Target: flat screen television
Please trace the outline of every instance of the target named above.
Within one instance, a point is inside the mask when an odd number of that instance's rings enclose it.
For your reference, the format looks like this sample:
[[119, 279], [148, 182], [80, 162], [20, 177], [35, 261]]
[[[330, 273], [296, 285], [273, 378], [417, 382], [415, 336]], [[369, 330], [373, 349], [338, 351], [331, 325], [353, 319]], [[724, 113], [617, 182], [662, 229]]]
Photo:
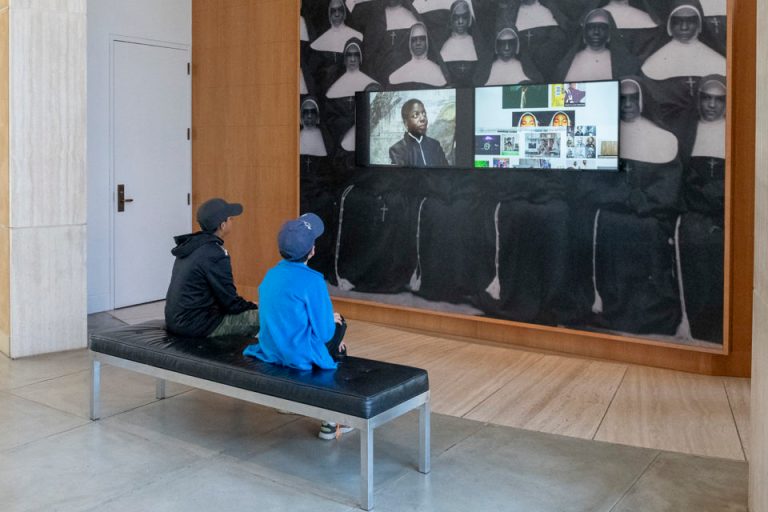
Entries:
[[460, 89], [432, 89], [360, 92], [356, 94], [356, 164], [366, 167], [425, 168], [507, 168], [617, 171], [619, 167], [619, 81], [595, 81], [591, 82], [511, 85]]
[[474, 98], [474, 168], [508, 168], [619, 171], [619, 81], [591, 82], [494, 86], [476, 88]]
[[431, 168], [472, 168], [473, 89], [423, 89], [418, 90], [378, 91], [361, 92], [356, 94], [356, 165], [370, 167]]

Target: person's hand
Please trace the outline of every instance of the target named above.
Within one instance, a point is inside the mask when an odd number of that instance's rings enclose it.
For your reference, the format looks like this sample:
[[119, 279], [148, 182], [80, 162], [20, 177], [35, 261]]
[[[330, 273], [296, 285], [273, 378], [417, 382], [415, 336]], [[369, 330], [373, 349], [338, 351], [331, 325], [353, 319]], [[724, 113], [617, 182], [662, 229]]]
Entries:
[[342, 324], [343, 320], [342, 316], [339, 313], [335, 312], [334, 313], [334, 322], [338, 324]]
[[347, 346], [345, 341], [342, 340], [339, 345], [338, 351], [341, 353], [345, 352], [347, 350]]

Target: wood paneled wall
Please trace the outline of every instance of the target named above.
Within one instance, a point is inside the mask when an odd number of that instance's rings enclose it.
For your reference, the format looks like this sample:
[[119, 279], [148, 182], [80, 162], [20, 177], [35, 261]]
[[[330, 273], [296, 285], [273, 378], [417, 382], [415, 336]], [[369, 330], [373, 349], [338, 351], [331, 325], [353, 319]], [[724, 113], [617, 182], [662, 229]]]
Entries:
[[729, 227], [727, 231], [725, 276], [727, 293], [725, 304], [728, 311], [726, 328], [729, 335], [731, 352], [729, 358], [719, 358], [715, 361], [717, 374], [748, 376], [750, 372], [752, 345], [752, 291], [754, 271], [755, 145], [756, 95], [755, 87], [756, 71], [756, 34], [757, 0], [729, 0], [729, 16], [728, 125], [728, 140], [730, 155], [728, 171], [726, 218]]
[[[279, 259], [274, 241], [281, 222], [298, 211], [298, 36], [299, 0], [193, 0], [193, 206], [216, 194], [245, 204], [245, 211], [231, 240], [226, 241], [234, 260], [235, 277], [242, 294], [257, 300], [256, 289], [266, 269]], [[747, 376], [750, 370], [753, 260], [755, 73], [755, 22], [756, 0], [729, 0], [729, 145], [730, 149], [728, 235], [726, 242], [726, 291], [728, 354], [700, 349], [692, 350], [663, 343], [488, 319], [481, 319], [350, 300], [335, 300], [337, 309], [349, 317], [453, 335], [707, 374]]]
[[225, 244], [232, 256], [234, 276], [241, 294], [255, 301], [258, 286], [266, 270], [279, 260], [275, 236], [283, 220], [296, 216], [298, 209], [298, 120], [299, 2], [290, 0], [193, 0], [192, 73], [192, 119], [193, 210], [206, 199], [217, 196], [244, 204], [244, 213], [236, 219], [234, 229]]

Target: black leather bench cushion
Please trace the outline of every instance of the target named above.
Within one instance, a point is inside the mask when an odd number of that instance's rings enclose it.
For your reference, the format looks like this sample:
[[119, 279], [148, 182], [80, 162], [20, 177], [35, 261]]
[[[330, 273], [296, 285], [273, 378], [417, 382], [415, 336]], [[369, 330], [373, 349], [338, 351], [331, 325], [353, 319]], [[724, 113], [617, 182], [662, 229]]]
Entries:
[[90, 334], [90, 350], [223, 384], [363, 418], [370, 418], [428, 390], [429, 386], [427, 372], [422, 369], [348, 356], [335, 370], [323, 370], [301, 371], [270, 364], [242, 355], [242, 349], [253, 340], [242, 337], [210, 338], [185, 338], [167, 333], [161, 320], [130, 326], [126, 326]]

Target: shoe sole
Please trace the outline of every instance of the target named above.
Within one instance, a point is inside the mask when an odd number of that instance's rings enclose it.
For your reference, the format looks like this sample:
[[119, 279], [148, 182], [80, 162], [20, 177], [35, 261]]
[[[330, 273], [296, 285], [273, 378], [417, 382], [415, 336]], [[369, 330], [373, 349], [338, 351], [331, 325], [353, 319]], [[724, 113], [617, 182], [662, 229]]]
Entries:
[[[319, 438], [325, 440], [332, 440], [336, 439], [336, 432], [335, 430], [331, 432], [327, 432], [321, 431], [317, 434]], [[355, 429], [351, 427], [341, 428], [340, 433], [345, 434], [353, 431]]]

